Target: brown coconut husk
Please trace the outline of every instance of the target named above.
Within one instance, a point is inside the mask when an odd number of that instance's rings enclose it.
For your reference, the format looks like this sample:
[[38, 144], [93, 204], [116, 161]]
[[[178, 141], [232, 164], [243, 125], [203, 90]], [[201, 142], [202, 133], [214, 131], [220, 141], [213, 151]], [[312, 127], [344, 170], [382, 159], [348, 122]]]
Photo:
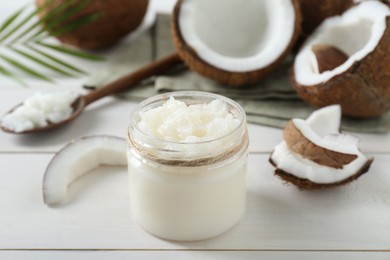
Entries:
[[[82, 17], [97, 13], [100, 15], [96, 20], [81, 26], [71, 32], [55, 37], [64, 43], [84, 49], [100, 49], [111, 45], [117, 42], [129, 33], [133, 31], [141, 24], [146, 12], [148, 4], [148, 0], [94, 0], [89, 2], [87, 6], [71, 17], [64, 22], [64, 25]], [[53, 0], [51, 4], [43, 11], [38, 15], [42, 17], [56, 7], [67, 0]], [[49, 0], [36, 0], [37, 6], [44, 6]], [[75, 4], [79, 3], [81, 1], [76, 1]]]
[[390, 44], [390, 17], [386, 17], [386, 29], [375, 50], [370, 53], [361, 60], [354, 63], [348, 70], [341, 74], [335, 76], [326, 82], [311, 86], [305, 86], [300, 84], [295, 80], [294, 69], [290, 70], [290, 79], [296, 91], [301, 98], [315, 107], [322, 107], [334, 104], [341, 104], [343, 115], [362, 118], [379, 116], [390, 109], [390, 89], [389, 85], [390, 79]]
[[358, 156], [354, 154], [347, 154], [330, 150], [319, 146], [312, 142], [303, 135], [291, 120], [290, 120], [284, 130], [284, 139], [291, 150], [316, 163], [322, 165], [338, 169], [342, 169], [344, 165], [348, 164], [357, 158]]
[[302, 34], [304, 38], [310, 35], [317, 27], [322, 21], [329, 17], [341, 14], [355, 4], [353, 0], [314, 0], [316, 1], [310, 0], [299, 0], [301, 10], [302, 14]]
[[300, 34], [301, 17], [299, 5], [299, 0], [292, 0], [295, 10], [295, 14], [296, 14], [294, 34], [288, 47], [280, 56], [279, 58], [266, 67], [257, 70], [245, 72], [232, 72], [220, 69], [213, 66], [202, 60], [191, 46], [184, 41], [179, 28], [178, 19], [181, 6], [184, 0], [179, 0], [176, 5], [172, 16], [171, 29], [174, 43], [179, 54], [183, 61], [194, 71], [204, 76], [217, 81], [223, 84], [226, 84], [232, 86], [241, 86], [255, 83], [262, 79], [277, 67], [286, 57], [290, 52]]
[[341, 65], [346, 61], [348, 60], [348, 55], [338, 48], [335, 47], [327, 44], [322, 44], [320, 45], [316, 45], [312, 47], [312, 51], [313, 51], [317, 59], [317, 60], [322, 61], [318, 64], [318, 68], [320, 74], [321, 73], [328, 70], [332, 70], [337, 67]]
[[344, 185], [349, 183], [357, 179], [361, 176], [368, 171], [373, 161], [373, 159], [368, 160], [357, 172], [357, 173], [344, 180], [338, 182], [326, 184], [319, 183], [315, 183], [307, 179], [299, 178], [292, 174], [282, 170], [277, 167], [276, 163], [272, 161], [272, 154], [269, 161], [275, 168], [275, 174], [287, 183], [291, 183], [297, 187], [301, 190], [308, 190], [323, 189], [332, 188]]

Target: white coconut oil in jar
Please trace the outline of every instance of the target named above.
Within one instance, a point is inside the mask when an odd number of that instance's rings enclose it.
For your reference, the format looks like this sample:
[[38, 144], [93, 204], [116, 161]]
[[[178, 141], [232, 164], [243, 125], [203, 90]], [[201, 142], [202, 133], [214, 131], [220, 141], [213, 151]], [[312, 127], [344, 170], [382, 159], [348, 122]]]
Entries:
[[248, 137], [245, 113], [239, 105], [230, 99], [217, 95], [203, 92], [181, 91], [156, 96], [142, 102], [133, 112], [128, 133], [128, 162], [130, 193], [130, 206], [133, 220], [153, 235], [170, 240], [185, 241], [194, 241], [212, 238], [227, 231], [239, 221], [245, 212], [246, 190], [245, 180], [248, 150]]

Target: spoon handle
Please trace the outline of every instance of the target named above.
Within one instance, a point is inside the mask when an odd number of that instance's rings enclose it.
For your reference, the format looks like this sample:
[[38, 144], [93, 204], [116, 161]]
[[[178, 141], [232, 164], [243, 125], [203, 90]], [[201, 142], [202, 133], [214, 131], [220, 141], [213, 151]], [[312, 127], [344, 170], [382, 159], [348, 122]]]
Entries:
[[103, 87], [97, 89], [91, 92], [84, 96], [85, 102], [85, 106], [101, 98], [111, 94], [119, 92], [128, 88], [135, 85], [141, 81], [149, 77], [160, 74], [165, 71], [182, 62], [177, 52], [166, 57], [156, 61], [148, 65], [128, 74], [117, 80]]

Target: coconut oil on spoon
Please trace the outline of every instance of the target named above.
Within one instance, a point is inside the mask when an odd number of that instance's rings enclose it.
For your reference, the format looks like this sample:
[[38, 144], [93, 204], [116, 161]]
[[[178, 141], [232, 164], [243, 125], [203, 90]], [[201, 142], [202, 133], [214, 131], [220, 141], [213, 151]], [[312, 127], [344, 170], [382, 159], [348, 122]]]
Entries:
[[[75, 98], [73, 101], [58, 108], [60, 110], [66, 111], [66, 109], [70, 109], [70, 113], [63, 118], [54, 116], [50, 116], [45, 109], [53, 110], [53, 108], [49, 109], [51, 104], [45, 104], [55, 101], [49, 97], [41, 100], [42, 104], [38, 105], [38, 111], [28, 111], [25, 102], [11, 109], [3, 118], [1, 125], [1, 129], [6, 132], [16, 134], [23, 134], [34, 133], [48, 130], [62, 126], [70, 122], [79, 116], [86, 106], [99, 99], [112, 94], [117, 93], [133, 86], [145, 79], [162, 73], [175, 65], [181, 63], [181, 60], [178, 54], [174, 53], [164, 58], [154, 62], [111, 83], [103, 87], [97, 89], [85, 95], [81, 95]], [[23, 117], [38, 119], [35, 117], [44, 115], [50, 118], [44, 118], [51, 123], [34, 124], [32, 127], [30, 122], [16, 119], [12, 122], [9, 122], [9, 118], [16, 113], [24, 113]], [[65, 99], [70, 92], [64, 92], [64, 97]], [[50, 117], [54, 117], [58, 120], [51, 120]], [[26, 110], [22, 112], [19, 110]]]

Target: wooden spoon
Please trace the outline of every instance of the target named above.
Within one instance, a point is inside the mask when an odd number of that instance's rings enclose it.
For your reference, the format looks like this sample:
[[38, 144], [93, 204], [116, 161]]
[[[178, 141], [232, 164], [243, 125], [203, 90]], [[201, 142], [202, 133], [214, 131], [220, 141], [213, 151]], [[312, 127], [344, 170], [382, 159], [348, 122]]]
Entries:
[[[177, 52], [166, 57], [152, 63], [134, 72], [130, 73], [115, 81], [103, 87], [97, 89], [85, 95], [80, 95], [72, 105], [73, 109], [73, 113], [66, 119], [62, 121], [57, 123], [53, 123], [43, 127], [39, 127], [32, 129], [20, 132], [16, 132], [1, 125], [1, 129], [6, 132], [16, 134], [21, 134], [34, 133], [49, 130], [66, 124], [70, 122], [80, 115], [86, 106], [99, 99], [112, 94], [119, 92], [136, 85], [136, 84], [149, 77], [160, 74], [178, 64], [182, 62]], [[13, 112], [17, 107], [23, 105], [21, 104], [7, 112], [9, 113]]]

